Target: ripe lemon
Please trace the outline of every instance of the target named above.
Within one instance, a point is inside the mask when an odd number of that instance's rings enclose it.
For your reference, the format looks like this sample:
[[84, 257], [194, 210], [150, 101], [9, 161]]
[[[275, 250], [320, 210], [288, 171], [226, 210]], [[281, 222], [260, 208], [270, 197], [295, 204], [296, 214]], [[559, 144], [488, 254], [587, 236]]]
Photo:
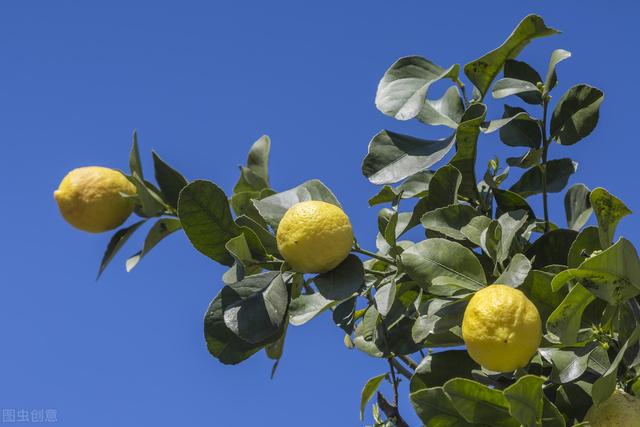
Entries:
[[617, 389], [608, 399], [598, 405], [593, 405], [586, 414], [584, 421], [588, 421], [591, 427], [617, 427], [621, 426], [630, 427], [640, 427], [640, 400], [628, 394], [622, 390]]
[[332, 204], [320, 201], [304, 201], [296, 204], [289, 208], [280, 222], [277, 231], [277, 244], [279, 251], [290, 266], [296, 271], [302, 273], [323, 273], [331, 270], [341, 263], [349, 254], [354, 240], [352, 226], [346, 214], [338, 207]]
[[116, 228], [128, 218], [133, 209], [133, 202], [120, 194], [136, 195], [136, 187], [119, 171], [103, 167], [93, 166], [74, 169], [64, 177], [54, 195], [60, 211], [65, 220], [78, 229], [94, 233], [102, 232]]
[[537, 350], [542, 338], [541, 319], [538, 311], [534, 304], [521, 291], [505, 285], [495, 284], [476, 292], [469, 302], [464, 314], [462, 325], [463, 340], [472, 359], [488, 370], [499, 372], [509, 372], [525, 366]]

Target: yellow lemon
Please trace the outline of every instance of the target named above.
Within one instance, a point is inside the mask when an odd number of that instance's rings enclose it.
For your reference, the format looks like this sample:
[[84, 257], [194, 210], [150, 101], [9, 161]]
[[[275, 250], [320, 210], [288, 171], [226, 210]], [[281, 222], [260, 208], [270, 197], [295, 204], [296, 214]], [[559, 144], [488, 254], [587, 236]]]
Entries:
[[640, 400], [622, 390], [617, 389], [608, 399], [598, 405], [593, 405], [586, 414], [584, 421], [588, 421], [591, 427], [618, 427], [622, 426], [629, 427], [640, 427]]
[[75, 227], [84, 231], [96, 233], [114, 229], [123, 223], [129, 216], [133, 209], [133, 203], [120, 194], [136, 195], [136, 187], [119, 171], [103, 167], [91, 166], [74, 169], [68, 173], [61, 182], [58, 189], [53, 194], [61, 213], [65, 220]]
[[277, 245], [280, 252], [289, 265], [296, 271], [302, 273], [323, 273], [331, 270], [341, 263], [349, 254], [354, 240], [352, 226], [346, 214], [338, 207], [332, 204], [320, 201], [304, 201], [296, 204], [289, 208], [280, 222], [277, 231]]
[[499, 372], [509, 372], [525, 366], [537, 350], [542, 338], [541, 319], [538, 311], [534, 304], [520, 290], [504, 285], [494, 284], [476, 292], [469, 302], [464, 314], [462, 325], [463, 340], [472, 359], [488, 370]]

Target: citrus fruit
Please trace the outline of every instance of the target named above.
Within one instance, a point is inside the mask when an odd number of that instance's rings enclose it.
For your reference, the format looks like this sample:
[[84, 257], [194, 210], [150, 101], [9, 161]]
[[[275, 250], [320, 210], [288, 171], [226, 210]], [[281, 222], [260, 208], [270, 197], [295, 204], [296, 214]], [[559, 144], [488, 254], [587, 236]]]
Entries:
[[278, 225], [277, 234], [277, 245], [280, 252], [289, 265], [296, 271], [302, 273], [323, 273], [331, 270], [341, 263], [349, 254], [353, 243], [353, 230], [349, 219], [342, 209], [332, 204], [321, 201], [304, 201], [296, 204], [289, 208]]
[[502, 284], [494, 284], [476, 292], [469, 302], [464, 314], [462, 325], [463, 340], [472, 359], [488, 370], [499, 372], [509, 372], [525, 366], [536, 352], [542, 338], [541, 319], [538, 311], [534, 304], [519, 290]]
[[65, 220], [75, 227], [84, 231], [96, 233], [114, 229], [123, 223], [129, 216], [133, 209], [133, 202], [120, 194], [136, 195], [136, 188], [121, 172], [108, 168], [96, 166], [76, 168], [68, 173], [61, 182], [58, 189], [53, 194], [61, 213]]
[[622, 390], [617, 389], [608, 399], [598, 405], [593, 405], [586, 414], [584, 421], [588, 421], [591, 427], [617, 427], [621, 426], [636, 427], [640, 427], [640, 400]]

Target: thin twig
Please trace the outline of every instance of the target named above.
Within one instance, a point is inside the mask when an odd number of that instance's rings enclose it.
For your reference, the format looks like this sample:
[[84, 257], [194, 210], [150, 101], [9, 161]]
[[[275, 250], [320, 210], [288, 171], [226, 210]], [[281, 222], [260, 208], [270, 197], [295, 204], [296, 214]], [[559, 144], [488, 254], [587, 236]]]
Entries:
[[405, 363], [414, 370], [417, 369], [418, 365], [413, 359], [408, 356], [404, 355], [399, 355], [398, 357]]
[[548, 98], [543, 101], [543, 118], [541, 126], [543, 141], [543, 146], [541, 170], [542, 176], [543, 198], [544, 222], [544, 228], [546, 234], [549, 230], [548, 194], [547, 191], [547, 166], [548, 150], [550, 143], [547, 138], [547, 129], [548, 103]]
[[410, 380], [413, 375], [413, 373], [409, 370], [397, 360], [394, 358], [395, 359], [391, 359], [391, 362], [395, 368], [397, 372], [398, 373], [406, 378], [406, 379]]
[[374, 258], [392, 265], [396, 267], [396, 264], [394, 260], [390, 258], [380, 255], [374, 253], [366, 250], [358, 246], [354, 246], [351, 251], [354, 252], [369, 256], [369, 257]]

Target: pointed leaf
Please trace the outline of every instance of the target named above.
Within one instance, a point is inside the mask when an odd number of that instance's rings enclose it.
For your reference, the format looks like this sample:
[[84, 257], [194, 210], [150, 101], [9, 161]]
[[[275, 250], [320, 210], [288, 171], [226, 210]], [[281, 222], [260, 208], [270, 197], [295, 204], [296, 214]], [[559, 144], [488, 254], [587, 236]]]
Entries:
[[542, 140], [542, 136], [539, 124], [529, 116], [524, 109], [517, 107], [512, 107], [505, 104], [504, 107], [503, 120], [507, 122], [500, 128], [499, 136], [501, 141], [508, 146], [519, 147], [521, 146], [535, 149], [540, 147]]
[[551, 136], [563, 145], [573, 145], [591, 133], [595, 128], [597, 124], [599, 116], [599, 108], [604, 98], [604, 93], [600, 90], [589, 85], [581, 84], [571, 88], [564, 94], [555, 107], [551, 118], [550, 127]]
[[462, 175], [462, 182], [459, 191], [460, 195], [470, 200], [478, 200], [477, 179], [476, 181], [475, 170], [477, 151], [477, 142], [480, 131], [480, 127], [485, 120], [487, 108], [484, 104], [472, 104], [467, 110], [463, 116], [455, 134], [456, 153], [449, 163], [460, 171]]
[[110, 240], [101, 261], [96, 280], [98, 280], [101, 275], [114, 257], [130, 237], [140, 226], [146, 222], [146, 220], [141, 220], [129, 226], [116, 231]]
[[174, 208], [177, 208], [177, 204], [180, 191], [188, 184], [187, 180], [177, 171], [170, 166], [159, 157], [155, 151], [152, 151], [154, 166], [155, 177], [166, 202]]
[[269, 187], [268, 164], [271, 143], [268, 135], [262, 135], [252, 146], [248, 155], [246, 167], [240, 167], [241, 175], [234, 188], [234, 193], [238, 193], [246, 191], [260, 191]]
[[505, 271], [496, 279], [495, 283], [503, 284], [518, 288], [526, 279], [531, 269], [531, 263], [527, 257], [520, 253], [514, 255]]
[[557, 82], [556, 68], [559, 63], [571, 57], [571, 53], [565, 50], [561, 49], [556, 49], [552, 54], [550, 60], [544, 86], [544, 97], [556, 86]]
[[387, 376], [387, 373], [384, 373], [369, 379], [363, 388], [361, 393], [360, 410], [360, 420], [364, 420], [364, 411], [367, 403], [373, 396], [382, 382]]
[[[547, 193], [556, 193], [562, 191], [566, 185], [570, 177], [577, 170], [577, 163], [570, 159], [566, 158], [564, 159], [550, 160], [547, 164]], [[525, 197], [543, 193], [543, 176], [541, 166], [535, 166], [525, 172], [522, 176], [509, 190]]]
[[142, 180], [143, 178], [142, 165], [139, 152], [137, 137], [137, 131], [134, 129], [132, 137], [132, 145], [130, 153], [129, 163], [129, 167], [131, 175], [136, 176]]
[[590, 190], [583, 184], [574, 184], [566, 193], [564, 201], [566, 217], [569, 228], [578, 231], [584, 226], [589, 219], [593, 211], [590, 200]]
[[127, 273], [131, 271], [145, 255], [149, 253], [159, 242], [174, 232], [181, 229], [182, 225], [178, 219], [168, 218], [162, 218], [156, 221], [149, 231], [145, 239], [143, 249], [138, 253], [130, 258], [126, 262], [126, 267]]
[[579, 330], [580, 329], [582, 316], [585, 309], [595, 298], [591, 293], [582, 286], [577, 283], [571, 290], [561, 303], [547, 319], [547, 328], [548, 334], [553, 341], [567, 346], [576, 344]]
[[467, 422], [474, 423], [485, 424], [495, 426], [512, 426], [516, 427], [521, 424], [509, 414], [509, 403], [501, 391], [487, 387], [487, 386], [468, 379], [456, 378], [447, 382], [443, 387], [446, 393], [450, 398], [458, 413], [464, 417]]
[[602, 248], [608, 248], [612, 243], [617, 225], [620, 220], [631, 213], [631, 210], [620, 200], [603, 188], [596, 188], [590, 194], [590, 202], [595, 212], [599, 227], [599, 231], [600, 241]]

